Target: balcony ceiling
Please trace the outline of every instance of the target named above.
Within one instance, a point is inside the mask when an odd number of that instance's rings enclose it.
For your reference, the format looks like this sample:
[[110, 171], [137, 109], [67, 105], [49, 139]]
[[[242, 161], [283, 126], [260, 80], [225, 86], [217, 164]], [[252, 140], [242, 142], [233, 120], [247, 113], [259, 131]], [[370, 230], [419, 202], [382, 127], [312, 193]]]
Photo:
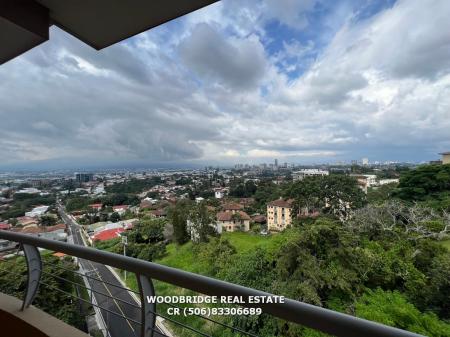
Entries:
[[107, 47], [120, 41], [203, 7], [218, 0], [63, 0], [1, 0], [0, 5], [0, 64], [5, 62], [36, 46], [48, 39], [48, 30], [51, 25], [55, 25], [76, 37], [90, 46], [98, 50]]

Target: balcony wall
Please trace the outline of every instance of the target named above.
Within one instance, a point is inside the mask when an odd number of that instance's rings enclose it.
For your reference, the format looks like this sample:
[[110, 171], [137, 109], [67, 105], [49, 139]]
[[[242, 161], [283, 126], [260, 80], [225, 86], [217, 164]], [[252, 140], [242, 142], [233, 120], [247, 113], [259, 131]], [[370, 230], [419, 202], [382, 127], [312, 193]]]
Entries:
[[14, 297], [1, 293], [0, 294], [0, 326], [2, 336], [21, 337], [80, 337], [89, 337], [88, 335], [72, 327], [52, 316], [33, 306], [31, 306], [23, 311], [20, 310], [22, 303], [22, 301]]

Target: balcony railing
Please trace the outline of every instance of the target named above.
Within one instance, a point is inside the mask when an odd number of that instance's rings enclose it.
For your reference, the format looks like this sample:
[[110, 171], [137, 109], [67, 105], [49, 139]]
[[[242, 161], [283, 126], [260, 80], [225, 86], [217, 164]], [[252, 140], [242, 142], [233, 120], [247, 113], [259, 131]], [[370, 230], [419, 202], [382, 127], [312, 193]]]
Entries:
[[[0, 231], [0, 238], [19, 243], [24, 252], [27, 263], [27, 285], [23, 301], [22, 310], [26, 309], [33, 301], [38, 291], [40, 283], [44, 286], [40, 276], [45, 272], [38, 248], [43, 248], [51, 251], [60, 252], [79, 258], [99, 263], [130, 272], [135, 273], [139, 288], [135, 294], [140, 297], [140, 306], [127, 302], [140, 311], [140, 320], [124, 316], [101, 306], [94, 301], [90, 304], [114, 315], [118, 315], [135, 325], [140, 327], [140, 337], [151, 337], [157, 329], [155, 325], [156, 317], [160, 316], [169, 321], [202, 336], [210, 336], [205, 333], [165, 315], [157, 310], [156, 305], [148, 302], [146, 297], [155, 295], [153, 280], [157, 280], [202, 294], [212, 296], [241, 296], [245, 298], [252, 296], [274, 297], [275, 295], [253, 289], [157, 264], [92, 248], [55, 241], [7, 231]], [[296, 323], [332, 335], [346, 337], [416, 337], [420, 335], [337, 312], [286, 298], [285, 303], [257, 304], [260, 309], [265, 313], [286, 321]], [[220, 325], [242, 336], [246, 335], [256, 337], [254, 334], [212, 319], [202, 315], [201, 318]], [[86, 273], [80, 273], [80, 275], [94, 280], [109, 283]], [[124, 301], [109, 294], [104, 293], [101, 295], [111, 297], [116, 301]], [[158, 334], [164, 336], [162, 332], [158, 330]], [[123, 287], [123, 290], [130, 291], [130, 289]], [[241, 306], [252, 306], [244, 304]]]

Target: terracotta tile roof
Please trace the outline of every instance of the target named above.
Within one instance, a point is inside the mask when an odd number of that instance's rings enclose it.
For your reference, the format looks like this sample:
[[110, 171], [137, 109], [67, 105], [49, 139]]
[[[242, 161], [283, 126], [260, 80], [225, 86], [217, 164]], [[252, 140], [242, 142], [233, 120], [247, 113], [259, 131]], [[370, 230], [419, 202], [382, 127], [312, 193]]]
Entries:
[[53, 255], [53, 256], [61, 258], [66, 256], [66, 255], [65, 253], [57, 252], [51, 255]]
[[292, 199], [285, 200], [280, 198], [280, 199], [275, 200], [268, 203], [268, 206], [281, 207], [288, 208], [292, 208], [292, 204], [294, 200]]
[[119, 237], [119, 234], [123, 232], [125, 230], [122, 228], [112, 228], [114, 229], [105, 230], [97, 233], [93, 236], [93, 240], [96, 241], [103, 241], [113, 239]]
[[229, 221], [233, 220], [233, 214], [236, 218], [237, 217], [239, 216], [241, 220], [250, 220], [250, 216], [245, 212], [241, 211], [236, 211], [235, 213], [231, 212], [224, 211], [222, 212], [217, 213], [217, 220], [220, 221]]
[[0, 230], [9, 230], [11, 227], [11, 225], [6, 223], [0, 223]]
[[129, 206], [127, 205], [119, 205], [111, 207], [113, 208], [113, 210], [125, 209], [123, 210], [125, 210], [129, 208]]
[[253, 217], [253, 221], [257, 223], [265, 223], [267, 221], [266, 216], [262, 215], [258, 215]]

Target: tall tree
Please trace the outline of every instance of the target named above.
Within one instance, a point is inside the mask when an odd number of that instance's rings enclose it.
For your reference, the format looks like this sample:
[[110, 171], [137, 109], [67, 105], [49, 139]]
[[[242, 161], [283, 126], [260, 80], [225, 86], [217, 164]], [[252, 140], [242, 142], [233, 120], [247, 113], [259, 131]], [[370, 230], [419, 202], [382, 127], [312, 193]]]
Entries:
[[189, 234], [187, 230], [187, 225], [190, 209], [192, 205], [191, 201], [186, 199], [181, 199], [173, 206], [169, 208], [168, 213], [168, 221], [172, 224], [173, 228], [173, 240], [178, 244], [183, 244], [189, 240]]

